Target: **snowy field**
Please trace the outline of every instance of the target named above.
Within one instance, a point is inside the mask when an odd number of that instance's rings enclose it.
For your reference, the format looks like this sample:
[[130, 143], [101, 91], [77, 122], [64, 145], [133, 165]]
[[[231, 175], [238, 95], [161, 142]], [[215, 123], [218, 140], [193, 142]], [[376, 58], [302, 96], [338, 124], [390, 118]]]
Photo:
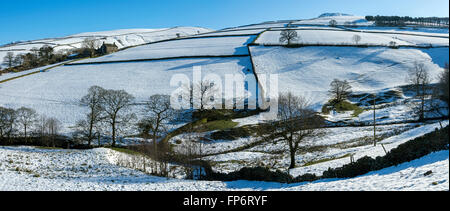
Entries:
[[369, 26], [374, 25], [374, 22], [370, 22], [365, 20], [365, 17], [361, 16], [360, 16], [345, 15], [341, 14], [335, 17], [334, 14], [329, 14], [334, 16], [325, 15], [321, 17], [316, 18], [307, 20], [303, 20], [294, 22], [291, 23], [294, 25], [329, 25], [329, 24], [331, 20], [335, 20], [337, 23], [337, 25], [346, 25], [347, 23], [351, 23], [358, 26]]
[[191, 37], [199, 37], [216, 36], [228, 36], [247, 35], [257, 35], [262, 32], [266, 30], [267, 29], [236, 29], [234, 30], [220, 30], [215, 32], [202, 34], [203, 35], [194, 35]]
[[415, 34], [426, 34], [424, 35], [438, 34], [441, 36], [448, 36], [449, 34], [449, 29], [447, 28], [432, 28], [412, 27], [384, 27], [370, 26], [366, 27], [362, 26], [359, 26], [355, 28], [349, 28], [353, 30], [368, 31], [385, 31], [383, 32], [389, 31], [397, 33], [402, 32], [402, 33]]
[[[389, 151], [397, 146], [415, 138], [419, 137], [431, 132], [440, 127], [439, 123], [418, 124], [414, 123], [402, 124], [379, 126], [377, 128], [377, 135], [380, 140], [375, 148], [373, 145], [373, 126], [363, 127], [349, 127], [329, 128], [321, 130], [319, 135], [308, 139], [299, 145], [301, 149], [296, 155], [296, 164], [298, 167], [289, 172], [294, 176], [296, 176], [308, 173], [320, 175], [330, 167], [335, 168], [350, 163], [350, 155], [353, 155], [356, 160], [365, 156], [369, 156], [374, 158], [385, 155], [384, 150], [380, 144], [384, 145], [385, 149]], [[204, 154], [215, 154], [204, 158], [205, 159], [211, 161], [213, 169], [220, 172], [227, 172], [237, 171], [244, 167], [253, 166], [264, 166], [274, 169], [285, 171], [290, 163], [290, 159], [287, 146], [283, 141], [258, 142], [258, 138], [251, 137], [247, 138], [240, 138], [236, 140], [220, 140], [202, 141], [202, 150]], [[185, 145], [184, 143], [190, 140], [181, 135], [171, 139], [170, 143], [175, 145], [174, 151], [182, 151]], [[449, 124], [447, 121], [441, 123], [444, 127]], [[205, 134], [197, 134], [200, 138]], [[189, 137], [196, 137], [194, 134]]]
[[[390, 46], [390, 42], [395, 42], [397, 46], [431, 46], [436, 47], [449, 46], [449, 41], [448, 37], [440, 36], [442, 37], [435, 37], [419, 36], [400, 34], [378, 33], [369, 33], [338, 30], [297, 30], [299, 38], [298, 41], [293, 42], [293, 44], [324, 45], [356, 45], [356, 42], [353, 40], [354, 36], [358, 36], [362, 39], [358, 43], [358, 45], [373, 45]], [[258, 44], [282, 44], [279, 41], [281, 31], [276, 31], [274, 30], [265, 32], [254, 42]]]
[[260, 29], [279, 28], [283, 28], [287, 26], [291, 21], [281, 21], [277, 22], [268, 22], [257, 24], [248, 25], [236, 27], [229, 28], [223, 29], [223, 31], [232, 30], [241, 30], [256, 29]]
[[[388, 151], [408, 141], [431, 132], [440, 126], [439, 122], [416, 123], [404, 123], [412, 118], [411, 109], [406, 103], [412, 97], [401, 88], [407, 84], [408, 71], [417, 63], [423, 63], [429, 71], [432, 82], [436, 82], [449, 56], [449, 38], [439, 30], [402, 30], [374, 27], [362, 17], [342, 14], [324, 14], [318, 18], [307, 20], [275, 21], [224, 29], [216, 32], [207, 29], [194, 27], [180, 27], [164, 29], [139, 29], [84, 33], [66, 37], [25, 42], [7, 47], [0, 47], [0, 60], [9, 49], [16, 54], [29, 52], [32, 47], [42, 47], [45, 43], [59, 50], [78, 48], [85, 38], [93, 38], [110, 43], [115, 43], [121, 48], [140, 45], [105, 56], [77, 61], [81, 63], [96, 62], [121, 61], [114, 63], [58, 66], [45, 71], [0, 83], [0, 106], [16, 109], [23, 106], [35, 109], [38, 114], [56, 118], [63, 123], [62, 133], [69, 136], [76, 121], [84, 117], [86, 110], [77, 103], [87, 92], [90, 87], [96, 85], [107, 89], [124, 90], [136, 97], [136, 103], [141, 103], [153, 94], [170, 94], [179, 87], [170, 87], [170, 81], [175, 74], [182, 74], [193, 80], [193, 66], [201, 67], [203, 77], [210, 73], [216, 74], [223, 80], [226, 74], [242, 75], [252, 82], [256, 81], [255, 75], [278, 74], [280, 92], [290, 92], [306, 97], [318, 112], [329, 99], [329, 85], [333, 79], [349, 80], [355, 95], [395, 93], [395, 97], [385, 99], [378, 107], [376, 116], [378, 124], [387, 124], [376, 127], [380, 145], [373, 147], [373, 127], [339, 127], [322, 129], [321, 133], [301, 144], [301, 148], [296, 157], [297, 167], [289, 172], [293, 176], [309, 173], [321, 175], [324, 170], [348, 164], [352, 155], [357, 159], [366, 156], [374, 157], [386, 155], [381, 143]], [[288, 191], [311, 190], [449, 190], [449, 150], [434, 153], [417, 160], [350, 179], [334, 179], [322, 180], [311, 183], [288, 184], [243, 181], [227, 182], [215, 182], [184, 180], [181, 171], [175, 171], [172, 179], [151, 176], [135, 169], [121, 167], [118, 160], [129, 155], [109, 149], [77, 150], [48, 149], [23, 147], [0, 147], [0, 190], [167, 190], [171, 191], [188, 190], [284, 190]], [[235, 140], [208, 140], [213, 131], [209, 132], [177, 135], [169, 140], [175, 151], [182, 151], [185, 143], [195, 137], [201, 141], [206, 160], [210, 161], [215, 171], [228, 172], [251, 166], [262, 166], [284, 171], [290, 165], [286, 145], [281, 141], [264, 142], [255, 137], [242, 137]], [[354, 34], [362, 37], [358, 44], [377, 45], [389, 45], [394, 42], [398, 45], [410, 46], [397, 49], [385, 47], [326, 47], [322, 46], [294, 48], [274, 46], [248, 46], [258, 37], [255, 43], [279, 45], [280, 27], [293, 26], [301, 38], [298, 43], [329, 45], [355, 45]], [[358, 116], [353, 116], [352, 112], [323, 114], [328, 120], [335, 122], [359, 123], [372, 121], [373, 114], [369, 107], [360, 106], [364, 109]], [[231, 120], [241, 127], [262, 123], [261, 115]], [[353, 23], [366, 32], [351, 31], [327, 26], [332, 18], [342, 25]], [[11, 73], [0, 75], [0, 81], [29, 74], [58, 64], [16, 73]], [[151, 59], [192, 56], [231, 56], [226, 58], [190, 58], [134, 62]], [[178, 37], [190, 38], [146, 44]], [[259, 81], [266, 92], [271, 90], [264, 82]], [[139, 106], [133, 106], [133, 112], [137, 114], [141, 111]], [[130, 138], [127, 143], [143, 140]], [[443, 126], [448, 126], [449, 121], [442, 121]], [[254, 97], [256, 90], [249, 90]], [[424, 176], [431, 169], [433, 174]], [[355, 98], [352, 103], [361, 103]], [[434, 48], [414, 48], [426, 46]]]
[[248, 55], [248, 50], [246, 45], [254, 40], [254, 36], [243, 36], [241, 37], [228, 37], [206, 38], [187, 39], [177, 40], [145, 45], [129, 49], [101, 57], [82, 61], [79, 63], [114, 61], [122, 61], [144, 59], [149, 59], [173, 57], [205, 56], [217, 56]]
[[[430, 70], [430, 78], [435, 79], [442, 70], [441, 66], [435, 63], [436, 59], [439, 63], [443, 60], [448, 57], [448, 49], [444, 50], [437, 48], [438, 53], [434, 54], [437, 58], [433, 58], [428, 54], [418, 49], [397, 49], [383, 48], [331, 47], [313, 47], [293, 48], [253, 46], [250, 47], [257, 74], [278, 74], [279, 80], [279, 91], [284, 92], [290, 91], [295, 94], [305, 96], [318, 109], [329, 100], [328, 94], [329, 86], [333, 79], [348, 80], [353, 88], [354, 92], [366, 92], [370, 93], [379, 91], [388, 88], [393, 88], [408, 84], [406, 79], [409, 69], [412, 68], [415, 62], [424, 63], [426, 67]], [[434, 49], [427, 49], [428, 53], [434, 51]]]
[[59, 119], [67, 128], [74, 125], [76, 121], [83, 117], [84, 113], [84, 109], [78, 105], [78, 101], [85, 95], [90, 87], [96, 85], [108, 89], [125, 90], [131, 94], [136, 98], [136, 102], [142, 102], [146, 100], [151, 96], [155, 94], [165, 94], [169, 95], [179, 87], [170, 87], [170, 81], [175, 74], [182, 74], [188, 77], [192, 82], [193, 66], [200, 66], [202, 71], [202, 78], [211, 73], [216, 74], [222, 78], [225, 78], [225, 74], [239, 74], [251, 81], [255, 81], [248, 56], [240, 58], [183, 59], [145, 62], [134, 62], [113, 64], [91, 65], [63, 66], [55, 68], [43, 73], [39, 73], [10, 81], [0, 85], [0, 105], [16, 109], [22, 106], [30, 107], [36, 110], [39, 114], [43, 114], [49, 117], [54, 117]]
[[[154, 190], [165, 191], [225, 191], [244, 190], [269, 191], [273, 190], [292, 191], [309, 190], [314, 191], [353, 190], [367, 190], [385, 191], [389, 190], [402, 191], [436, 191], [449, 190], [449, 150], [437, 152], [407, 163], [373, 172], [351, 179], [329, 179], [308, 183], [285, 184], [264, 182], [238, 181], [230, 182], [208, 181], [198, 181], [179, 179], [170, 179], [151, 176], [139, 171], [117, 166], [117, 158], [126, 155], [109, 149], [79, 150], [40, 149], [31, 147], [0, 147], [0, 190], [12, 191], [25, 190], [61, 190], [130, 191], [143, 190], [150, 191]], [[434, 124], [414, 129], [383, 141], [389, 150], [399, 144], [433, 130], [438, 125]], [[291, 171], [294, 176], [299, 173], [320, 171], [327, 166], [341, 165], [346, 162], [341, 159], [310, 166], [309, 169], [298, 168]], [[357, 158], [364, 155], [375, 156], [384, 153], [381, 148], [365, 147], [365, 150], [359, 149]], [[235, 155], [229, 154], [237, 159], [255, 159], [259, 154], [247, 152]], [[429, 170], [433, 171], [431, 175], [423, 176]], [[222, 159], [218, 155], [216, 159]]]

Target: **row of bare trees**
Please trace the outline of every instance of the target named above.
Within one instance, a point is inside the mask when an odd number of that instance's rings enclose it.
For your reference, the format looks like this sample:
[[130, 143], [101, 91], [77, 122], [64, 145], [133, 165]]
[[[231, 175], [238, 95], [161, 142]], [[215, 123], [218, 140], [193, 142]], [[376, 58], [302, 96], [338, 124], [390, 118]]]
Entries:
[[170, 105], [170, 97], [166, 95], [154, 95], [148, 98], [144, 103], [140, 104], [142, 108], [139, 121], [137, 115], [130, 110], [136, 104], [132, 95], [123, 90], [108, 90], [98, 86], [92, 86], [89, 90], [87, 95], [80, 100], [80, 104], [88, 110], [85, 117], [77, 123], [77, 135], [83, 139], [90, 145], [97, 138], [102, 135], [107, 134], [111, 137], [112, 141], [111, 145], [116, 147], [116, 141], [118, 137], [131, 127], [136, 126], [141, 136], [146, 139], [151, 139], [155, 145], [153, 150], [157, 150], [157, 141], [169, 130], [168, 126], [175, 116], [176, 112]]
[[64, 61], [72, 54], [76, 54], [79, 58], [86, 57], [91, 57], [96, 56], [97, 50], [100, 46], [100, 42], [93, 38], [86, 38], [81, 44], [81, 48], [71, 50], [61, 51], [56, 52], [52, 46], [46, 45], [39, 48], [32, 48], [29, 53], [24, 53], [15, 55], [13, 52], [7, 52], [3, 59], [3, 65], [7, 67], [3, 71], [0, 69], [1, 72], [21, 71], [39, 67], [47, 65], [53, 64]]
[[429, 26], [443, 27], [447, 26], [448, 27], [449, 22], [449, 18], [447, 17], [443, 18], [435, 17], [412, 17], [406, 16], [402, 17], [398, 16], [382, 16], [376, 15], [378, 16], [367, 16], [364, 18], [368, 21], [373, 21], [375, 22], [377, 26], [404, 26], [408, 25]]
[[67, 54], [60, 52], [55, 52], [53, 46], [45, 45], [40, 48], [32, 48], [30, 53], [20, 54], [14, 55], [14, 52], [8, 52], [3, 59], [3, 65], [7, 67], [4, 71], [8, 72], [11, 71], [20, 71], [25, 70], [56, 63], [61, 62], [67, 59]]
[[22, 107], [16, 110], [9, 108], [0, 107], [0, 141], [4, 144], [17, 142], [18, 138], [20, 143], [27, 143], [32, 138], [40, 137], [42, 142], [48, 146], [55, 146], [55, 141], [61, 128], [61, 122], [55, 118], [47, 118], [47, 117], [38, 115], [36, 111], [30, 108]]

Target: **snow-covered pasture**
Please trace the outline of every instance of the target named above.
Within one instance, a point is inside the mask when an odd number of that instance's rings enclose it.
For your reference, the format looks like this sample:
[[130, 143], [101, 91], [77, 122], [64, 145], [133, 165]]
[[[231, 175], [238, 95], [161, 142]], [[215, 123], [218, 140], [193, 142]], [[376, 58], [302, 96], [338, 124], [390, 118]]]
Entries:
[[[449, 46], [449, 41], [448, 37], [442, 36], [438, 37], [434, 36], [403, 34], [391, 34], [387, 32], [381, 33], [360, 32], [340, 30], [296, 30], [299, 40], [292, 42], [293, 44], [314, 45], [350, 45], [391, 46], [394, 41], [396, 46], [432, 46], [434, 47]], [[270, 30], [261, 34], [255, 43], [260, 44], [283, 44], [279, 42], [281, 30]], [[360, 40], [357, 43], [354, 39], [355, 36], [359, 36]]]
[[145, 45], [120, 51], [116, 53], [97, 58], [85, 60], [79, 63], [99, 62], [118, 61], [167, 58], [197, 56], [223, 56], [244, 55], [248, 55], [247, 43], [248, 44], [254, 40], [255, 36], [240, 36], [236, 37], [216, 37], [198, 38], [174, 40]]
[[[409, 124], [401, 124], [377, 126], [377, 135], [381, 140], [375, 148], [373, 145], [373, 126], [363, 127], [343, 127], [322, 129], [320, 135], [308, 138], [300, 146], [301, 148], [296, 155], [296, 162], [298, 167], [289, 172], [294, 176], [296, 176], [308, 173], [320, 175], [330, 167], [335, 168], [350, 163], [350, 155], [353, 155], [356, 160], [365, 156], [369, 156], [374, 158], [386, 155], [383, 147], [388, 151], [408, 141], [434, 131], [436, 128], [440, 128], [440, 123], [419, 124], [411, 123]], [[212, 162], [213, 169], [222, 172], [230, 172], [239, 170], [244, 167], [266, 166], [270, 168], [285, 171], [290, 163], [290, 159], [286, 143], [282, 141], [264, 142], [260, 142], [254, 146], [249, 147], [245, 147], [252, 143], [256, 143], [259, 139], [251, 137], [252, 138], [242, 138], [231, 141], [220, 140], [202, 141], [202, 153], [209, 154], [213, 153], [216, 154], [203, 158]], [[177, 136], [172, 139], [171, 143], [175, 145], [175, 150], [181, 150], [187, 140], [183, 139], [183, 136]], [[448, 125], [448, 120], [441, 123], [444, 127]], [[173, 140], [179, 140], [178, 144]], [[236, 151], [239, 148], [244, 150]]]
[[[118, 159], [128, 155], [104, 148], [80, 151], [74, 150], [40, 149], [32, 147], [0, 147], [0, 190], [12, 191], [23, 190], [72, 190], [90, 190], [101, 191], [110, 190], [133, 191], [139, 190], [180, 191], [202, 191], [267, 190], [295, 191], [304, 190], [320, 191], [343, 190], [422, 190], [448, 190], [449, 176], [449, 151], [436, 152], [416, 160], [349, 179], [331, 179], [321, 180], [310, 183], [285, 184], [266, 182], [238, 181], [229, 182], [209, 181], [198, 181], [179, 179], [169, 179], [147, 175], [140, 171], [118, 166]], [[439, 124], [431, 124], [417, 127], [384, 140], [385, 147], [389, 150], [400, 144], [434, 130]], [[229, 169], [240, 168], [238, 160], [245, 162], [266, 161], [261, 152], [249, 152], [231, 153], [227, 155], [219, 155], [212, 159], [218, 161], [231, 162], [225, 166]], [[344, 153], [355, 152], [356, 159], [363, 156], [374, 156], [385, 155], [382, 147], [364, 146], [345, 150], [330, 150], [321, 154], [325, 157], [339, 156]], [[298, 168], [290, 171], [293, 176], [305, 173], [319, 173], [328, 168], [340, 166], [349, 162], [349, 158], [345, 157]], [[432, 171], [431, 175], [425, 176], [425, 172]], [[321, 159], [317, 155], [315, 159]]]
[[209, 33], [207, 33], [199, 35], [194, 35], [191, 37], [201, 37], [218, 36], [229, 36], [248, 35], [257, 35], [262, 32], [266, 30], [267, 29], [235, 29], [233, 30], [221, 30]]
[[341, 16], [325, 16], [307, 20], [303, 20], [292, 22], [293, 25], [329, 25], [331, 20], [335, 20], [338, 26], [339, 25], [346, 25], [349, 23], [359, 26], [370, 26], [374, 24], [374, 22], [370, 22], [365, 19], [365, 17], [361, 16], [343, 15], [339, 15]]
[[170, 87], [170, 83], [173, 76], [181, 73], [193, 82], [193, 66], [201, 67], [202, 78], [215, 73], [222, 79], [222, 86], [225, 93], [225, 74], [240, 75], [256, 84], [249, 57], [240, 57], [236, 58], [181, 59], [158, 61], [117, 63], [113, 64], [89, 65], [61, 66], [47, 71], [16, 79], [0, 85], [0, 106], [8, 107], [17, 109], [22, 106], [33, 108], [40, 114], [59, 119], [67, 128], [74, 125], [76, 121], [84, 117], [85, 109], [78, 105], [78, 101], [86, 94], [91, 86], [100, 86], [106, 89], [124, 90], [136, 97], [136, 102], [142, 102], [155, 94], [172, 94], [179, 86]]
[[430, 77], [435, 82], [438, 76], [442, 71], [442, 66], [440, 66], [443, 60], [448, 59], [448, 48], [435, 48], [423, 50], [410, 48], [404, 49], [395, 49], [380, 47], [365, 48], [351, 47], [313, 47], [291, 48], [279, 47], [251, 46], [250, 49], [257, 74], [278, 74], [279, 82], [279, 92], [293, 92], [294, 94], [301, 95], [309, 99], [316, 109], [320, 110], [322, 105], [329, 100], [328, 92], [330, 83], [336, 78], [349, 81], [355, 92], [364, 92], [371, 93], [408, 84], [407, 80], [408, 72], [416, 63], [424, 63], [425, 67], [429, 69]]
[[441, 36], [448, 36], [449, 34], [449, 29], [447, 28], [436, 28], [408, 27], [388, 27], [368, 26], [367, 27], [361, 26], [357, 26], [359, 27], [355, 27], [349, 28], [353, 30], [367, 31], [390, 32], [401, 33], [414, 34], [431, 35], [435, 35], [437, 34]]

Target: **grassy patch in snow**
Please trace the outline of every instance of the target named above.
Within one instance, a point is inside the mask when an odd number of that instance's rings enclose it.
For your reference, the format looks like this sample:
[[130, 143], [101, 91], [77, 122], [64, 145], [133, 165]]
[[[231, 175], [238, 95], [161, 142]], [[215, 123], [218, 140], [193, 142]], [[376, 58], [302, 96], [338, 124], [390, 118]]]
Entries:
[[216, 120], [218, 121], [207, 122], [201, 125], [200, 124], [199, 130], [204, 132], [209, 131], [220, 130], [224, 130], [236, 127], [239, 123], [234, 122], [230, 120]]
[[338, 103], [334, 103], [331, 101], [330, 101], [322, 107], [322, 113], [327, 114], [328, 114], [333, 110], [337, 112], [342, 112], [353, 111], [352, 117], [358, 117], [364, 110], [357, 105], [347, 101], [343, 101]]

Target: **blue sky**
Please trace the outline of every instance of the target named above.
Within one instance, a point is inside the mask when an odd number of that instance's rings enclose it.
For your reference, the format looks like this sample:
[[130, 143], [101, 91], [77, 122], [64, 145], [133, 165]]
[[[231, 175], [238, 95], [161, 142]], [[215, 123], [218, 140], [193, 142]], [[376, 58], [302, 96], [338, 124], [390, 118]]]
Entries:
[[64, 36], [76, 33], [131, 28], [159, 28], [179, 26], [199, 26], [214, 29], [219, 29], [229, 27], [249, 24], [272, 20], [312, 18], [326, 12], [339, 12], [360, 15], [372, 15], [427, 16], [449, 17], [449, 0], [443, 0], [338, 0], [314, 0], [310, 1], [298, 0], [11, 0], [0, 0], [0, 44], [21, 40], [31, 40], [43, 38]]

